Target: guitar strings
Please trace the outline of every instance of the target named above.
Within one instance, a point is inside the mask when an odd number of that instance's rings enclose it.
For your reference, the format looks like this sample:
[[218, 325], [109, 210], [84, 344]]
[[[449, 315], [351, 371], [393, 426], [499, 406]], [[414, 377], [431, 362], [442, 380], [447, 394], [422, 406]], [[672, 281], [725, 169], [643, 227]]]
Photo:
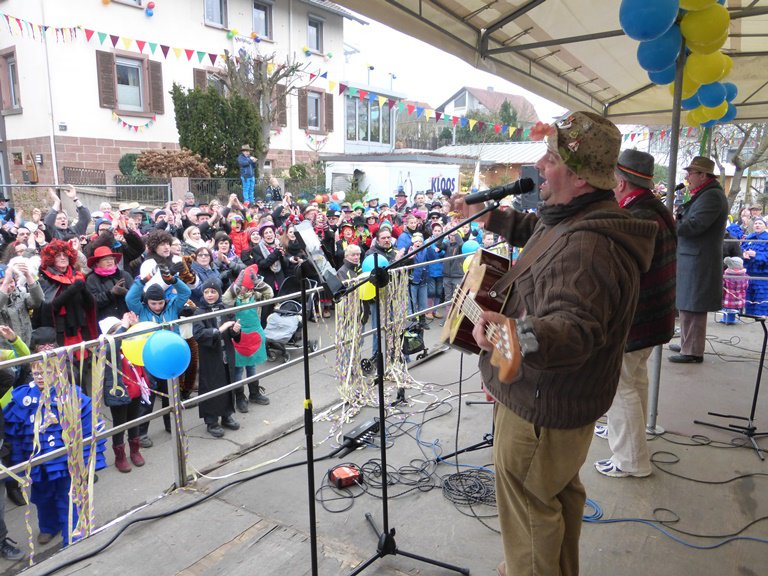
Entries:
[[[482, 308], [470, 297], [470, 293], [459, 286], [456, 290], [456, 298], [460, 309], [464, 311], [465, 315], [473, 324], [477, 324], [481, 320]], [[486, 327], [485, 334], [487, 340], [496, 347], [502, 339], [499, 333], [499, 328], [498, 324], [492, 323], [488, 323]]]

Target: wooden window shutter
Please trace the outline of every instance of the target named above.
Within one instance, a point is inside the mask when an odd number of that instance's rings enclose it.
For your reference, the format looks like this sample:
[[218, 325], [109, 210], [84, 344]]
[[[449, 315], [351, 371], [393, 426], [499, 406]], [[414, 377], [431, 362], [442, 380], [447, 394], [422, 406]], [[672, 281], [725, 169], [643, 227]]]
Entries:
[[208, 74], [206, 70], [202, 69], [193, 69], [193, 85], [194, 89], [206, 90], [208, 83]]
[[149, 78], [149, 94], [150, 112], [160, 114], [164, 114], [164, 98], [162, 74], [162, 63], [158, 61], [148, 60]]
[[96, 51], [97, 74], [99, 98], [99, 105], [104, 108], [115, 109], [117, 105], [116, 80], [115, 63], [114, 54], [110, 52], [100, 51]]
[[308, 91], [305, 89], [298, 89], [298, 98], [299, 102], [298, 111], [298, 120], [299, 128], [304, 130], [308, 129], [308, 109], [307, 105]]
[[325, 110], [324, 119], [324, 130], [326, 133], [333, 132], [334, 124], [333, 95], [329, 93], [324, 93], [324, 106]]
[[277, 110], [276, 119], [279, 126], [287, 126], [287, 104], [286, 87], [280, 84], [276, 84], [276, 104]]

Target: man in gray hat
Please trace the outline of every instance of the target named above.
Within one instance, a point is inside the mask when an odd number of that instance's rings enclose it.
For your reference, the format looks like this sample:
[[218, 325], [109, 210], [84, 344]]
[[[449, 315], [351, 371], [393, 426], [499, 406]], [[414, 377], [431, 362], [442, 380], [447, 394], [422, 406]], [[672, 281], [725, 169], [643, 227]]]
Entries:
[[676, 214], [678, 222], [677, 306], [680, 319], [681, 341], [680, 346], [670, 345], [670, 349], [680, 353], [669, 357], [670, 361], [676, 363], [702, 363], [706, 339], [707, 312], [720, 310], [722, 304], [723, 254], [723, 236], [728, 214], [728, 203], [723, 190], [715, 175], [715, 163], [708, 158], [697, 155], [686, 168], [690, 199], [679, 207]]
[[658, 225], [651, 267], [640, 276], [639, 299], [625, 347], [617, 391], [607, 415], [608, 425], [597, 425], [594, 432], [597, 436], [607, 438], [613, 456], [595, 463], [598, 472], [609, 477], [620, 478], [631, 476], [643, 477], [651, 474], [650, 454], [647, 447], [645, 426], [647, 409], [648, 385], [647, 362], [654, 346], [669, 342], [673, 335], [675, 324], [676, 240], [675, 221], [670, 211], [653, 193], [654, 157], [648, 153], [635, 150], [624, 150], [618, 160], [616, 174], [617, 184], [613, 190], [620, 207], [628, 210], [633, 217], [654, 222]]

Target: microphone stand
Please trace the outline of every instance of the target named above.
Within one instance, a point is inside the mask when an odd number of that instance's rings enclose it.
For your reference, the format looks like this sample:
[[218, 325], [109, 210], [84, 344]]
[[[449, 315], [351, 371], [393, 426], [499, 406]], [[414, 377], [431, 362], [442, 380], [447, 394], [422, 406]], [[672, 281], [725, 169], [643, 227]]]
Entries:
[[378, 539], [377, 550], [372, 556], [357, 566], [349, 575], [353, 576], [359, 574], [376, 561], [388, 555], [401, 555], [466, 575], [470, 574], [469, 569], [457, 566], [399, 549], [395, 539], [396, 529], [389, 526], [388, 489], [387, 456], [386, 442], [384, 376], [384, 360], [386, 343], [382, 336], [382, 324], [389, 319], [382, 316], [380, 289], [388, 284], [390, 271], [402, 267], [413, 259], [415, 255], [433, 245], [465, 225], [498, 208], [500, 204], [497, 198], [484, 203], [486, 207], [428, 242], [421, 247], [408, 253], [385, 268], [379, 266], [380, 254], [374, 254], [374, 268], [370, 276], [347, 287], [338, 297], [354, 291], [366, 282], [371, 281], [375, 287], [374, 305], [376, 309], [378, 321], [376, 330], [379, 343], [379, 348], [376, 354], [376, 381], [379, 405], [379, 440], [382, 475], [382, 530], [380, 531], [374, 521], [371, 512], [366, 512], [365, 518]]

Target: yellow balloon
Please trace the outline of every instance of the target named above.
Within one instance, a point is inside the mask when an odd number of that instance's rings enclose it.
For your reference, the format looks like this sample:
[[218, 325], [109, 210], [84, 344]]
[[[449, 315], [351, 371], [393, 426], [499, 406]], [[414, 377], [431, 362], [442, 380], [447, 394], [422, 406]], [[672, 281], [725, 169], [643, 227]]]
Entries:
[[719, 37], [705, 42], [699, 43], [693, 42], [685, 44], [693, 53], [704, 54], [710, 54], [717, 51], [723, 47], [728, 37], [728, 30]]
[[[137, 336], [126, 338], [121, 341], [121, 350], [126, 359], [131, 363], [137, 366], [143, 366], [143, 350], [146, 343], [149, 338], [155, 332], [149, 332]], [[140, 322], [132, 326], [127, 333], [135, 332], [151, 328], [158, 328], [157, 323], [147, 321]]]
[[688, 43], [703, 44], [721, 37], [725, 33], [727, 33], [730, 22], [730, 16], [728, 10], [722, 5], [716, 3], [711, 6], [702, 10], [687, 12], [681, 20], [680, 26], [681, 32]]
[[359, 287], [359, 295], [361, 300], [365, 301], [369, 301], [374, 299], [376, 290], [375, 286], [371, 282], [367, 282]]
[[[683, 78], [682, 93], [682, 98], [685, 99], [689, 98], [695, 94], [700, 86], [700, 83], [693, 80], [691, 78], [684, 70]], [[672, 84], [668, 85], [668, 88], [670, 95], [674, 95], [674, 88], [675, 86], [673, 82]]]
[[717, 120], [721, 118], [725, 115], [728, 110], [728, 102], [724, 100], [721, 104], [715, 107], [709, 107], [701, 106], [702, 113], [706, 118], [708, 120]]
[[731, 72], [733, 68], [734, 63], [733, 58], [726, 54], [722, 54], [725, 64], [725, 68], [723, 74], [720, 79], [727, 77]]
[[693, 109], [688, 112], [686, 116], [686, 124], [692, 127], [697, 127], [701, 124], [701, 120], [699, 118], [697, 113], [697, 109]]
[[688, 58], [685, 65], [685, 73], [691, 80], [699, 84], [708, 84], [716, 81], [722, 77], [726, 64], [722, 54], [718, 51], [711, 54], [702, 54], [692, 53]]
[[465, 274], [468, 270], [471, 264], [474, 257], [475, 253], [473, 253], [468, 256], [467, 256], [463, 262], [462, 267]]
[[680, 0], [680, 7], [688, 11], [696, 11], [704, 9], [709, 7], [714, 4], [718, 0]]

